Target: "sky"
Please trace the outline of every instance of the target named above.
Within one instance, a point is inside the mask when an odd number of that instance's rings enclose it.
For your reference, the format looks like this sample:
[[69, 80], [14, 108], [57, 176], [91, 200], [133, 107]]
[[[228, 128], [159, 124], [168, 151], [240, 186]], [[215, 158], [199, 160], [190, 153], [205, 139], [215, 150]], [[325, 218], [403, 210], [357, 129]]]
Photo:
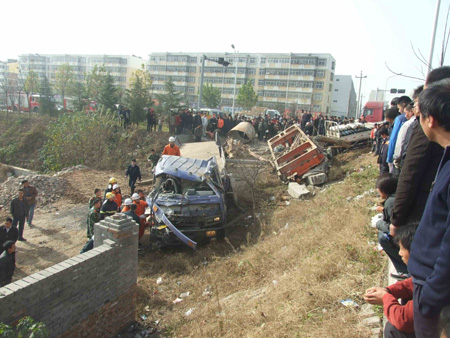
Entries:
[[[395, 72], [424, 79], [428, 68], [414, 54], [413, 49], [428, 62], [437, 0], [370, 0], [260, 1], [248, 0], [208, 1], [204, 0], [140, 1], [93, 0], [63, 1], [44, 0], [38, 1], [25, 0], [21, 1], [8, 1], [2, 5], [0, 60], [15, 59], [21, 54], [33, 53], [44, 54], [113, 54], [136, 55], [146, 59], [151, 52], [233, 52], [231, 44], [235, 45], [239, 53], [330, 53], [336, 60], [336, 75], [352, 75], [357, 94], [360, 81], [354, 77], [363, 73], [362, 90], [363, 102], [367, 101], [370, 90], [396, 88], [405, 89], [407, 94], [424, 82], [394, 75], [388, 69], [386, 64]], [[441, 0], [432, 66], [438, 68], [445, 32], [445, 24], [450, 0]]]

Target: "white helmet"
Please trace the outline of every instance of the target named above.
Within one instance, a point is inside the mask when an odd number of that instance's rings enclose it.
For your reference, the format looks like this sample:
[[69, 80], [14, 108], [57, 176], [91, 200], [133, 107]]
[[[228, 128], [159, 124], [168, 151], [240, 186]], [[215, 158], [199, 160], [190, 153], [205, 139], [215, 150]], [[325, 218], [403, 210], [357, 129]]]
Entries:
[[133, 200], [139, 200], [140, 198], [139, 194], [135, 193], [134, 192], [131, 198]]
[[175, 139], [172, 135], [169, 139], [169, 143], [175, 142]]
[[132, 200], [130, 199], [132, 198], [129, 198], [125, 199], [125, 200], [123, 204], [126, 206], [129, 206], [133, 204]]
[[113, 186], [113, 190], [117, 189], [118, 187], [119, 189], [119, 185], [118, 184], [114, 184]]

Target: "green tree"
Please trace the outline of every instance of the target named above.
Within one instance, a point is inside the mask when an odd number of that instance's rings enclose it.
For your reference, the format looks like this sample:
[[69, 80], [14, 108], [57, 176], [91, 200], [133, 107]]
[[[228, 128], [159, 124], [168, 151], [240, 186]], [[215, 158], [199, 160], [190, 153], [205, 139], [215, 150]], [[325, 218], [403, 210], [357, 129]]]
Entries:
[[137, 124], [145, 120], [146, 117], [144, 108], [148, 108], [153, 104], [150, 92], [152, 81], [151, 81], [149, 72], [145, 68], [143, 64], [140, 69], [133, 73], [130, 82], [130, 89], [126, 89], [126, 104], [131, 111], [131, 122]]
[[170, 112], [172, 108], [173, 109], [178, 109], [181, 107], [181, 103], [183, 100], [183, 93], [181, 92], [176, 91], [174, 82], [173, 82], [171, 77], [168, 77], [170, 78], [166, 81], [164, 85], [165, 93], [157, 96], [159, 102], [163, 105], [163, 108], [166, 112]]
[[258, 96], [255, 92], [253, 86], [253, 84], [251, 80], [247, 80], [245, 84], [239, 89], [237, 100], [238, 105], [242, 106], [245, 110], [249, 111], [255, 106], [258, 101]]
[[213, 87], [213, 85], [209, 83], [207, 83], [203, 85], [202, 92], [202, 99], [208, 108], [215, 108], [220, 104], [221, 98], [221, 93], [219, 88]]
[[84, 83], [79, 81], [75, 81], [72, 86], [71, 92], [74, 99], [73, 106], [75, 107], [73, 107], [75, 111], [84, 111], [84, 109], [86, 105], [86, 101], [88, 98], [86, 87]]
[[64, 65], [59, 66], [55, 74], [55, 78], [54, 85], [55, 88], [57, 93], [61, 95], [62, 105], [64, 105], [64, 100], [67, 93], [73, 86], [74, 78], [74, 74], [70, 65], [66, 64], [62, 64]]
[[115, 110], [115, 106], [118, 102], [118, 93], [113, 76], [109, 72], [102, 80], [98, 96], [98, 103], [102, 105], [106, 109]]
[[39, 87], [40, 83], [39, 78], [37, 73], [35, 73], [31, 68], [28, 72], [26, 79], [25, 78], [24, 90], [26, 94], [28, 102], [28, 106], [29, 112], [31, 112], [30, 101], [31, 96], [34, 92], [35, 93], [39, 92]]
[[100, 66], [95, 65], [93, 69], [86, 76], [86, 88], [87, 96], [91, 99], [95, 101], [97, 101], [99, 97], [99, 94], [102, 82], [106, 75], [107, 75], [105, 66], [104, 65]]
[[40, 102], [39, 111], [43, 113], [53, 117], [57, 115], [57, 111], [53, 97], [52, 89], [47, 77], [45, 76], [44, 76], [41, 81], [40, 90], [41, 91], [40, 96]]

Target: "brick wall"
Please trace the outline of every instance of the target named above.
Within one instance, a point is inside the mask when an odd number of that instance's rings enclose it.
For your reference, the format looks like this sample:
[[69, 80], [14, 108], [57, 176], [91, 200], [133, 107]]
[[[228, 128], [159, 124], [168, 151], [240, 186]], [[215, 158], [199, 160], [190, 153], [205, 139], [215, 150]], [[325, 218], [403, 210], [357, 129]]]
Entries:
[[10, 284], [0, 289], [0, 321], [8, 324], [12, 324], [24, 316], [29, 314], [34, 320], [45, 322], [51, 337], [109, 337], [115, 334], [134, 320], [135, 296], [135, 288], [137, 280], [137, 268], [138, 226], [127, 216], [119, 214], [105, 220], [95, 225], [95, 246], [93, 250], [76, 256], [60, 263]]

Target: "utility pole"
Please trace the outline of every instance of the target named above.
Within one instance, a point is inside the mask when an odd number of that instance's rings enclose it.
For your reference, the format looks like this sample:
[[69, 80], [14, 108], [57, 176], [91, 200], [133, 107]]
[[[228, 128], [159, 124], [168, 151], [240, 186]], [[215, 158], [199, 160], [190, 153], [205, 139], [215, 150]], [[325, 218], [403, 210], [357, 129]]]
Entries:
[[357, 115], [360, 114], [361, 108], [361, 90], [362, 80], [363, 78], [367, 78], [367, 76], [363, 76], [361, 70], [359, 78], [358, 76], [355, 76], [355, 78], [360, 79], [359, 88], [358, 97], [357, 114]]
[[202, 59], [201, 74], [200, 85], [199, 92], [198, 105], [198, 109], [201, 109], [202, 99], [202, 93], [204, 77], [204, 71], [205, 59], [207, 59], [206, 55], [202, 55]]

